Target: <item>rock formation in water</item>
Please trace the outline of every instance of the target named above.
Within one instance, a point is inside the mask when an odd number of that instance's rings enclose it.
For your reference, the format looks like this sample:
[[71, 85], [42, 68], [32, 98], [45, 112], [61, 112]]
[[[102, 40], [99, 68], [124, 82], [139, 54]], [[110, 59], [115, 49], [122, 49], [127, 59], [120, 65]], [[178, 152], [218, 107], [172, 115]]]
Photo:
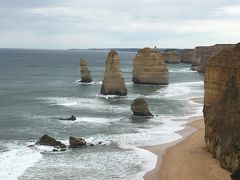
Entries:
[[233, 48], [224, 49], [224, 50], [210, 60], [207, 66], [205, 74], [205, 84], [204, 105], [205, 133], [205, 139], [207, 146], [208, 150], [219, 160], [222, 167], [227, 169], [232, 170], [236, 169], [240, 160], [240, 43]]
[[168, 68], [166, 64], [165, 64], [161, 55], [157, 49], [146, 48], [142, 48], [137, 54], [133, 61], [133, 77], [132, 81], [136, 84], [168, 84]]
[[70, 143], [69, 148], [77, 148], [81, 147], [86, 146], [86, 142], [83, 138], [79, 138], [70, 136], [69, 141], [69, 145]]
[[182, 57], [181, 62], [188, 63], [192, 63], [194, 51], [193, 49], [184, 49], [182, 53]]
[[124, 78], [123, 80], [120, 68], [120, 59], [118, 53], [114, 50], [112, 49], [108, 54], [105, 64], [105, 70], [104, 79], [102, 83], [101, 92], [101, 94], [108, 95], [125, 95], [127, 94], [127, 90], [126, 88]]
[[182, 53], [175, 49], [169, 49], [165, 50], [162, 54], [162, 55], [164, 62], [173, 63], [180, 63], [182, 59]]
[[217, 44], [213, 46], [200, 46], [195, 48], [193, 58], [192, 66], [192, 70], [195, 70], [199, 72], [205, 72], [205, 70], [206, 66], [210, 59], [211, 59], [215, 56], [221, 51], [224, 49], [228, 49], [234, 47], [234, 45], [232, 44]]
[[92, 82], [92, 78], [90, 74], [90, 72], [88, 68], [88, 66], [86, 62], [83, 58], [80, 59], [80, 63], [81, 71], [80, 69], [82, 80], [81, 78], [81, 82], [83, 82], [87, 83]]
[[61, 142], [56, 140], [56, 139], [46, 134], [42, 136], [36, 144], [42, 145], [53, 146], [56, 148], [66, 148], [67, 146]]
[[131, 109], [134, 115], [139, 116], [153, 116], [148, 107], [148, 105], [145, 99], [143, 98], [137, 98], [139, 99], [135, 99], [133, 103], [131, 105]]
[[66, 118], [59, 118], [59, 120], [64, 120], [75, 121], [76, 119], [76, 117], [72, 115], [70, 116], [72, 117]]

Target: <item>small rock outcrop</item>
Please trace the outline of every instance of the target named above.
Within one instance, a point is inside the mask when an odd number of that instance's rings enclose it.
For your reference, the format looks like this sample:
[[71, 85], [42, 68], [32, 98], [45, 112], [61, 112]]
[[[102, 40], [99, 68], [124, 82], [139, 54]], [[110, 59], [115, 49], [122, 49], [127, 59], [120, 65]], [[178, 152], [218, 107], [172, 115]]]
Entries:
[[122, 96], [127, 94], [127, 90], [126, 88], [124, 78], [123, 80], [120, 68], [120, 59], [118, 54], [113, 48], [108, 54], [105, 64], [105, 70], [104, 79], [102, 83], [101, 92], [101, 94], [106, 95], [120, 95]]
[[205, 122], [205, 140], [207, 145], [207, 149], [219, 160], [222, 167], [229, 170], [233, 170], [237, 168], [239, 164], [240, 160], [240, 43], [233, 48], [225, 49], [218, 54], [210, 60], [207, 66], [205, 74], [205, 83], [204, 87], [205, 91], [204, 98], [204, 108], [203, 110]]
[[66, 118], [59, 118], [59, 120], [64, 120], [75, 121], [76, 119], [76, 117], [72, 115], [70, 116], [72, 117]]
[[164, 62], [162, 57], [158, 49], [154, 48], [155, 49], [147, 48], [142, 48], [137, 54], [133, 61], [133, 80], [132, 78], [133, 83], [138, 84], [156, 84], [163, 85], [168, 84], [168, 78], [169, 80], [168, 73], [168, 67]]
[[182, 58], [182, 53], [175, 49], [168, 49], [166, 50], [162, 53], [162, 54], [164, 62], [173, 63], [180, 63]]
[[143, 98], [137, 98], [139, 99], [135, 99], [131, 105], [131, 109], [134, 115], [139, 116], [153, 116], [148, 107], [148, 105], [145, 99]]
[[45, 134], [38, 140], [36, 144], [50, 146], [54, 146], [56, 148], [66, 148], [67, 146], [61, 142], [56, 140], [56, 139], [46, 134]]
[[86, 62], [83, 58], [80, 59], [80, 63], [81, 71], [80, 69], [81, 74], [81, 78], [82, 77], [80, 82], [82, 82], [87, 83], [92, 82], [92, 78], [90, 74], [90, 72], [88, 68], [88, 66]]
[[86, 141], [82, 138], [74, 137], [70, 136], [69, 140], [69, 144], [70, 144], [69, 148], [77, 148], [81, 147], [86, 146]]
[[192, 70], [195, 70], [199, 72], [205, 72], [206, 66], [208, 64], [209, 60], [213, 58], [215, 56], [220, 52], [225, 49], [229, 49], [234, 47], [236, 45], [232, 44], [217, 44], [213, 46], [200, 46], [195, 48], [193, 58], [192, 66]]

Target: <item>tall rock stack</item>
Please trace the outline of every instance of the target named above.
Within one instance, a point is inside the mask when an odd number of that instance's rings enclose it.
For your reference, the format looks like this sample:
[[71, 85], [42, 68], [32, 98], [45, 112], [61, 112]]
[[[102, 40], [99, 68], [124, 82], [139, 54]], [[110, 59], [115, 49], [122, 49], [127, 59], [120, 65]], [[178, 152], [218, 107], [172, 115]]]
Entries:
[[90, 74], [90, 71], [88, 70], [88, 66], [86, 62], [83, 58], [80, 59], [80, 63], [81, 71], [80, 69], [82, 80], [81, 78], [81, 82], [86, 82], [84, 83], [92, 82], [92, 78]]
[[133, 77], [132, 81], [136, 84], [160, 84], [165, 85], [163, 84], [168, 84], [168, 68], [166, 64], [165, 64], [161, 55], [157, 49], [146, 48], [142, 48], [137, 54], [133, 61]]
[[205, 86], [204, 105], [205, 133], [205, 141], [206, 141], [208, 150], [213, 154], [213, 156], [220, 160], [221, 166], [229, 170], [233, 170], [236, 169], [240, 162], [240, 43], [233, 48], [227, 49], [222, 51], [212, 59], [208, 63], [205, 74]]
[[112, 49], [108, 54], [105, 64], [105, 74], [101, 89], [101, 94], [108, 95], [125, 95], [127, 94], [127, 90], [126, 88], [124, 78], [123, 80], [120, 68], [120, 59], [118, 53], [114, 50]]

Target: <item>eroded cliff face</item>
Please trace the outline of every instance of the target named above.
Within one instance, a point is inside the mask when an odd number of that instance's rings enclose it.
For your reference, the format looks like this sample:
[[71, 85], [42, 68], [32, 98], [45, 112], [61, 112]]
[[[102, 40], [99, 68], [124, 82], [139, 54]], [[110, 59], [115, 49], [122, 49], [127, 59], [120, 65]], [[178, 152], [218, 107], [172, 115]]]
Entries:
[[164, 62], [173, 63], [180, 63], [182, 59], [182, 52], [181, 54], [178, 50], [174, 49], [168, 49], [170, 50], [165, 50], [162, 54], [162, 55]]
[[206, 66], [210, 60], [211, 59], [215, 56], [220, 52], [225, 49], [229, 49], [234, 47], [236, 45], [232, 44], [217, 44], [213, 46], [202, 46], [196, 47], [194, 51], [192, 65], [192, 69], [197, 71], [200, 72], [205, 72]]
[[80, 63], [81, 71], [80, 69], [82, 80], [81, 78], [81, 82], [87, 82], [85, 83], [92, 82], [92, 78], [90, 74], [90, 72], [88, 68], [88, 66], [86, 62], [83, 58], [80, 59]]
[[192, 63], [194, 51], [193, 49], [184, 49], [182, 53], [182, 60], [180, 61], [187, 63]]
[[123, 80], [120, 68], [120, 59], [118, 54], [113, 48], [108, 54], [105, 64], [105, 70], [104, 79], [102, 83], [101, 92], [101, 94], [108, 95], [125, 95], [127, 94], [127, 90], [126, 88], [124, 78]]
[[166, 64], [165, 64], [161, 55], [157, 49], [146, 48], [142, 48], [137, 54], [133, 61], [133, 77], [132, 81], [136, 84], [168, 84], [168, 68]]
[[210, 60], [207, 66], [205, 74], [205, 83], [204, 87], [205, 91], [204, 98], [204, 105], [205, 133], [205, 138], [207, 145], [208, 150], [219, 160], [222, 167], [230, 170], [234, 170], [238, 165], [240, 158], [240, 43], [233, 48], [226, 49], [222, 51], [217, 55]]

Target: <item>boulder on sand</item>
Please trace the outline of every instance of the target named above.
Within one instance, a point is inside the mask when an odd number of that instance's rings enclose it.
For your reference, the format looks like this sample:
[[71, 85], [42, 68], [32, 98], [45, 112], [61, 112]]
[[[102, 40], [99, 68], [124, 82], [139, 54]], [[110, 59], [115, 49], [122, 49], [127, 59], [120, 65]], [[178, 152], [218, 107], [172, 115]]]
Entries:
[[46, 134], [45, 134], [38, 140], [36, 144], [42, 145], [53, 146], [57, 148], [66, 148], [67, 146], [61, 142], [56, 140], [56, 139]]
[[86, 146], [86, 141], [82, 138], [74, 137], [70, 136], [69, 139], [69, 144], [70, 144], [69, 148], [78, 148], [84, 146]]
[[131, 109], [134, 115], [139, 116], [153, 116], [151, 112], [149, 110], [148, 105], [145, 99], [143, 98], [137, 98], [139, 99], [135, 99], [133, 103], [131, 105]]

